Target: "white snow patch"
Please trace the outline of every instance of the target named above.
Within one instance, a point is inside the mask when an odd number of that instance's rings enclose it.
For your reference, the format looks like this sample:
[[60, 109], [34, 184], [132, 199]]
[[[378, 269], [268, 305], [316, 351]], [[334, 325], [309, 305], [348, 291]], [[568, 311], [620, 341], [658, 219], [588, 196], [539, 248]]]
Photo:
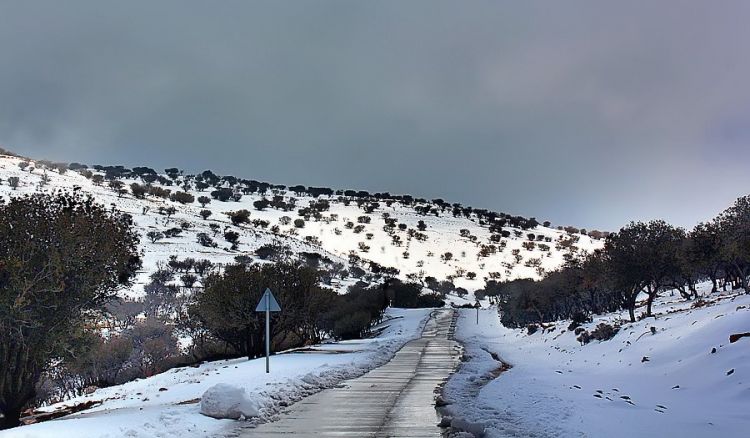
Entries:
[[218, 419], [239, 419], [243, 417], [256, 417], [260, 415], [259, 404], [258, 400], [247, 396], [245, 388], [224, 383], [220, 383], [211, 387], [205, 392], [201, 398], [201, 414]]
[[[510, 329], [501, 325], [496, 309], [481, 309], [478, 325], [475, 310], [461, 309], [456, 338], [464, 344], [467, 359], [445, 386], [445, 397], [451, 404], [446, 408], [455, 418], [468, 424], [485, 424], [487, 437], [569, 437], [573, 436], [642, 437], [670, 436], [691, 437], [746, 437], [750, 426], [750, 337], [729, 344], [728, 335], [750, 331], [750, 295], [724, 293], [708, 296], [709, 306], [695, 308], [677, 296], [664, 296], [654, 305], [658, 317], [645, 319], [633, 324], [626, 321], [613, 339], [581, 346], [574, 333], [566, 331], [569, 321], [558, 322], [552, 331], [547, 330], [528, 335], [525, 329]], [[617, 313], [599, 317], [584, 327], [590, 330], [599, 323], [620, 321], [625, 315]], [[513, 367], [496, 377], [501, 364], [496, 358]]]

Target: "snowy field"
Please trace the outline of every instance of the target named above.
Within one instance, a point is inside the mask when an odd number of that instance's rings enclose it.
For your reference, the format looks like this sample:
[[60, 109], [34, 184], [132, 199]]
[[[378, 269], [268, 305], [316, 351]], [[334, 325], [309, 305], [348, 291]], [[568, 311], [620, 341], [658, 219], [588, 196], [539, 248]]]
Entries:
[[[730, 334], [750, 331], [750, 295], [723, 293], [710, 296], [706, 307], [694, 308], [676, 295], [660, 298], [655, 308], [657, 316], [631, 324], [627, 321], [612, 340], [581, 345], [567, 328], [569, 321], [558, 322], [553, 329], [528, 335], [526, 329], [507, 329], [500, 324], [496, 309], [482, 309], [477, 326], [475, 310], [461, 309], [456, 338], [463, 343], [469, 359], [446, 385], [446, 394], [453, 404], [449, 407], [455, 417], [466, 421], [468, 429], [486, 429], [486, 437], [664, 437], [750, 437], [750, 337], [729, 344]], [[613, 322], [625, 318], [624, 314], [611, 314], [583, 326], [590, 330], [601, 322]], [[513, 367], [500, 374], [501, 364], [498, 359]]]
[[375, 329], [383, 329], [379, 336], [369, 339], [332, 343], [315, 346], [306, 351], [289, 351], [271, 357], [271, 374], [265, 374], [265, 358], [255, 360], [239, 359], [207, 363], [197, 367], [178, 368], [152, 377], [97, 391], [92, 394], [55, 405], [50, 408], [93, 400], [102, 401], [100, 405], [86, 411], [59, 419], [0, 432], [2, 438], [95, 438], [135, 437], [139, 438], [172, 437], [190, 438], [195, 437], [221, 436], [237, 429], [238, 423], [233, 420], [218, 420], [200, 414], [200, 398], [207, 389], [215, 384], [226, 383], [243, 388], [260, 408], [260, 417], [248, 421], [267, 421], [277, 415], [285, 406], [306, 396], [337, 384], [343, 380], [358, 376], [388, 361], [403, 344], [420, 336], [422, 328], [432, 309], [388, 309], [385, 322]]

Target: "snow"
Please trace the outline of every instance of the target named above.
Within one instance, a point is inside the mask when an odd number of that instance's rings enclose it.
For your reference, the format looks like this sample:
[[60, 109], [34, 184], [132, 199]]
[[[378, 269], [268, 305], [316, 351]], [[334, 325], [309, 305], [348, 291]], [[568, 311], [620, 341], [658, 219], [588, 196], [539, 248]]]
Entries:
[[213, 418], [222, 419], [241, 419], [249, 417], [258, 417], [260, 414], [259, 406], [260, 404], [257, 399], [247, 394], [244, 388], [224, 383], [220, 383], [210, 387], [201, 397], [200, 406], [200, 413]]
[[288, 405], [323, 389], [337, 385], [344, 380], [358, 376], [388, 361], [403, 344], [420, 336], [422, 328], [432, 309], [387, 309], [387, 321], [375, 328], [383, 331], [375, 338], [322, 344], [304, 349], [285, 352], [271, 357], [271, 374], [265, 374], [265, 358], [251, 360], [239, 359], [211, 362], [195, 367], [178, 368], [152, 377], [98, 390], [91, 394], [52, 406], [48, 410], [84, 401], [101, 400], [102, 404], [85, 411], [55, 420], [16, 428], [0, 432], [0, 438], [39, 438], [73, 436], [80, 438], [131, 437], [179, 437], [184, 438], [214, 436], [231, 431], [238, 426], [235, 421], [214, 419], [201, 414], [200, 397], [215, 385], [228, 384], [245, 391], [247, 399], [258, 407], [258, 416], [251, 421], [267, 421], [274, 418]]
[[[413, 207], [395, 202], [389, 207], [382, 201], [379, 208], [369, 214], [371, 221], [360, 234], [344, 227], [348, 220], [358, 225], [357, 218], [367, 214], [353, 202], [348, 205], [339, 201], [337, 196], [314, 198], [283, 191], [275, 192], [287, 199], [295, 197], [297, 208], [287, 212], [268, 208], [260, 212], [252, 204], [263, 197], [259, 193], [244, 195], [239, 202], [222, 202], [214, 200], [203, 208], [196, 202], [187, 205], [148, 196], [139, 200], [129, 193], [120, 197], [104, 183], [99, 186], [73, 170], [61, 175], [55, 171], [45, 171], [32, 161], [33, 173], [19, 168], [20, 158], [0, 155], [0, 199], [41, 191], [69, 190], [78, 187], [101, 203], [132, 215], [141, 235], [144, 265], [134, 287], [124, 292], [127, 296], [138, 297], [143, 295], [143, 286], [159, 262], [165, 262], [173, 255], [183, 258], [209, 259], [216, 263], [230, 263], [238, 255], [251, 255], [259, 247], [277, 241], [289, 246], [295, 254], [305, 251], [318, 253], [346, 266], [352, 253], [385, 266], [399, 268], [401, 278], [406, 280], [408, 275], [432, 276], [440, 280], [453, 276], [455, 285], [473, 291], [483, 287], [485, 278], [492, 273], [499, 273], [503, 279], [540, 277], [535, 268], [523, 265], [529, 259], [540, 259], [541, 267], [548, 271], [561, 266], [566, 251], [557, 249], [554, 243], [568, 235], [563, 231], [541, 226], [525, 231], [506, 226], [505, 230], [522, 232], [522, 236], [504, 238], [505, 248], [487, 257], [479, 257], [480, 245], [491, 245], [489, 228], [475, 217], [454, 217], [447, 209], [438, 216], [418, 214]], [[298, 219], [297, 210], [319, 199], [329, 200], [331, 210], [324, 212], [325, 220], [309, 220], [301, 230], [292, 224], [281, 225], [279, 221], [282, 216]], [[400, 246], [393, 243], [392, 238], [383, 228], [385, 213], [414, 230], [421, 219], [427, 224], [426, 241], [408, 238], [406, 231], [396, 230], [403, 242]], [[275, 235], [267, 229], [250, 225], [232, 226], [226, 212], [249, 209], [251, 221], [257, 219], [269, 221], [271, 226], [279, 225], [281, 232]], [[179, 236], [151, 243], [146, 237], [146, 233], [180, 226], [184, 222], [192, 226]], [[529, 232], [549, 238], [552, 242], [539, 242], [550, 246], [548, 253], [539, 249], [527, 250], [522, 247]], [[213, 236], [210, 224], [219, 225], [222, 231], [215, 237], [218, 248], [203, 247], [196, 242], [197, 234], [203, 232]], [[226, 226], [240, 233], [239, 250], [231, 250], [221, 235]], [[580, 234], [576, 247], [584, 252], [601, 247], [603, 243]], [[357, 280], [350, 277], [330, 285], [342, 292]], [[171, 218], [158, 214], [159, 207], [174, 207], [177, 211]], [[14, 191], [6, 181], [12, 176], [20, 178], [20, 186]], [[201, 192], [194, 189], [189, 191], [196, 199], [200, 196], [210, 196], [211, 189]], [[207, 220], [203, 220], [198, 213], [205, 208], [213, 213]], [[524, 261], [516, 264], [512, 251], [519, 250]], [[133, 182], [143, 183], [140, 179], [121, 179], [126, 188]], [[440, 256], [448, 251], [453, 254], [452, 260], [443, 261]], [[461, 229], [469, 230], [475, 241], [461, 235]], [[366, 253], [358, 247], [363, 242], [371, 248]], [[317, 238], [321, 244], [308, 242], [304, 238]], [[466, 277], [468, 272], [477, 273], [475, 280]], [[39, 187], [44, 174], [49, 183]], [[179, 187], [154, 185], [175, 191]], [[410, 254], [404, 259], [404, 251]]]
[[[480, 323], [476, 324], [476, 310], [461, 308], [456, 337], [464, 346], [467, 359], [445, 387], [449, 413], [458, 420], [474, 427], [481, 425], [488, 437], [512, 436], [535, 437], [582, 436], [633, 437], [663, 436], [702, 437], [708, 436], [745, 437], [750, 429], [750, 338], [744, 338], [730, 345], [728, 338], [730, 334], [750, 331], [750, 295], [723, 293], [709, 296], [705, 307], [691, 308], [691, 303], [670, 294], [658, 300], [655, 307], [658, 316], [633, 323], [625, 322], [614, 339], [581, 346], [573, 332], [567, 331], [568, 321], [558, 322], [553, 330], [541, 330], [529, 336], [525, 329], [511, 329], [501, 326], [496, 308], [480, 310]], [[624, 315], [619, 313], [600, 316], [584, 327], [591, 330], [599, 323], [621, 321]], [[513, 367], [501, 373], [499, 360]]]

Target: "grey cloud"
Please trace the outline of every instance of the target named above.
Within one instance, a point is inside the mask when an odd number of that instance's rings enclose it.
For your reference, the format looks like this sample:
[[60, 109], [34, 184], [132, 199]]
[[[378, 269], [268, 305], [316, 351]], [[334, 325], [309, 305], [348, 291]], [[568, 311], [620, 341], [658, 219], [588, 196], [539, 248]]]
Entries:
[[593, 228], [613, 229], [632, 219], [661, 217], [686, 227], [708, 218], [745, 191], [750, 179], [742, 160], [747, 158], [750, 59], [745, 56], [750, 5], [745, 2], [600, 2], [390, 1], [368, 2], [332, 1], [114, 2], [74, 1], [6, 1], [0, 4], [0, 143], [27, 155], [67, 161], [176, 166], [195, 171], [211, 168], [218, 172], [272, 181], [410, 193]]

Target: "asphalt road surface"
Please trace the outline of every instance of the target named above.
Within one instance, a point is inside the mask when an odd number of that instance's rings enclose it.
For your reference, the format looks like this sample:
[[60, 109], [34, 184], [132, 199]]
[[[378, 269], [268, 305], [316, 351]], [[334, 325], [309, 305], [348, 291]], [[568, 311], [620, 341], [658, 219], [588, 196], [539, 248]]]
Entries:
[[345, 382], [339, 387], [328, 389], [306, 398], [295, 404], [275, 422], [262, 424], [255, 428], [242, 431], [240, 437], [273, 437], [283, 435], [329, 437], [442, 437], [442, 430], [437, 426], [440, 419], [435, 409], [436, 391], [458, 365], [461, 347], [451, 338], [454, 310], [442, 309], [434, 312], [424, 328], [421, 338], [409, 342], [386, 364], [360, 377]]

